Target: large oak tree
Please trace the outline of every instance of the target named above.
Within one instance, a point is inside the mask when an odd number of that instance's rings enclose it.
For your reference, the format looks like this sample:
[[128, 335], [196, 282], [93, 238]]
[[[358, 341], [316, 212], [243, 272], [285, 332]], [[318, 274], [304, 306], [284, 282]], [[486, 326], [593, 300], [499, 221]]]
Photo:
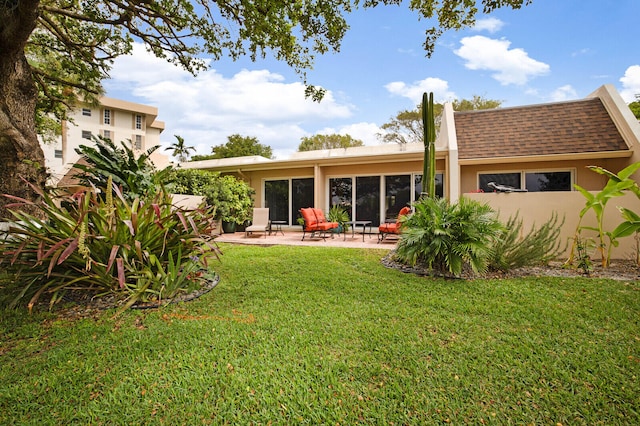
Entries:
[[[37, 127], [44, 128], [51, 114], [58, 119], [64, 118], [66, 110], [79, 101], [95, 101], [101, 92], [101, 80], [107, 77], [113, 58], [130, 52], [134, 40], [142, 41], [154, 53], [195, 73], [205, 67], [199, 57], [218, 59], [224, 56], [235, 58], [246, 55], [255, 60], [268, 54], [292, 66], [307, 83], [305, 71], [312, 67], [315, 55], [339, 50], [341, 41], [348, 27], [345, 17], [353, 8], [400, 4], [401, 0], [104, 0], [89, 1], [68, 0], [0, 0], [0, 192], [37, 200], [38, 196], [23, 183], [21, 176], [38, 188], [44, 187], [46, 175], [43, 169], [44, 157], [37, 138]], [[432, 52], [437, 38], [443, 31], [471, 26], [478, 12], [489, 13], [499, 7], [519, 8], [532, 0], [410, 0], [409, 7], [428, 21], [424, 46], [428, 55]], [[322, 91], [308, 85], [307, 94], [317, 99], [321, 97]], [[6, 216], [4, 197], [0, 197], [0, 219]]]

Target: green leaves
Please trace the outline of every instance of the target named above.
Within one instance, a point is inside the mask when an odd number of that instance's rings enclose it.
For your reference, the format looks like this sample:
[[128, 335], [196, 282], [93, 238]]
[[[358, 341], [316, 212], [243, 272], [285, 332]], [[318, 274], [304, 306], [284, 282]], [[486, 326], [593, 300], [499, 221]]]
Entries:
[[494, 240], [492, 257], [489, 269], [505, 271], [515, 268], [529, 265], [544, 264], [560, 255], [567, 248], [562, 246], [559, 236], [564, 220], [559, 220], [557, 214], [553, 213], [550, 219], [537, 228], [533, 226], [525, 236], [521, 237], [523, 220], [516, 214], [508, 220], [500, 236]]
[[116, 197], [97, 195], [89, 190], [60, 198], [61, 204], [48, 194], [43, 194], [43, 202], [37, 205], [44, 220], [22, 213], [20, 209], [24, 203], [19, 200], [10, 207], [16, 221], [8, 237], [0, 245], [0, 266], [24, 284], [13, 300], [13, 306], [25, 297], [31, 297], [29, 303], [33, 305], [42, 294], [50, 293], [52, 302], [68, 289], [104, 293], [126, 293], [129, 302], [155, 300], [170, 298], [186, 289], [198, 285], [200, 278], [187, 282], [181, 274], [187, 275], [199, 269], [206, 269], [209, 255], [217, 256], [218, 249], [213, 240], [212, 231], [214, 224], [211, 210], [182, 211], [173, 206], [167, 193], [162, 189], [130, 202], [118, 192]]
[[[597, 232], [599, 241], [598, 249], [601, 256], [602, 266], [605, 267], [609, 265], [612, 247], [618, 247], [617, 238], [628, 236], [640, 230], [636, 223], [636, 214], [627, 209], [620, 209], [623, 216], [627, 221], [621, 224], [612, 231], [604, 230], [604, 214], [607, 203], [610, 199], [624, 195], [625, 191], [632, 191], [640, 200], [640, 187], [631, 177], [636, 171], [640, 170], [640, 162], [628, 166], [616, 174], [598, 166], [588, 166], [591, 171], [604, 175], [609, 178], [605, 186], [600, 192], [593, 194], [578, 185], [573, 185], [586, 199], [585, 205], [579, 214], [580, 220], [577, 227], [571, 254], [569, 259], [570, 263], [579, 240], [579, 233], [581, 229], [589, 229]], [[583, 218], [591, 209], [596, 216], [597, 227], [589, 227], [581, 225]], [[609, 249], [606, 248], [605, 236], [609, 241]], [[636, 257], [640, 260], [640, 253], [636, 253]]]
[[150, 159], [151, 154], [159, 148], [159, 146], [152, 147], [138, 156], [131, 148], [129, 144], [120, 141], [120, 148], [109, 139], [101, 137], [94, 137], [94, 146], [81, 145], [75, 151], [84, 158], [88, 164], [77, 163], [73, 166], [81, 172], [78, 177], [83, 185], [95, 187], [107, 191], [107, 181], [110, 176], [114, 183], [122, 188], [122, 193], [130, 200], [143, 196], [149, 192], [153, 192], [157, 184], [162, 183], [169, 170], [157, 172]]
[[487, 205], [462, 197], [457, 204], [450, 205], [446, 199], [437, 199], [426, 197], [414, 204], [415, 212], [404, 220], [401, 237], [395, 254], [400, 261], [412, 265], [419, 263], [445, 274], [460, 275], [465, 264], [469, 264], [474, 272], [482, 273], [488, 268], [493, 242], [502, 232], [502, 224], [498, 221], [496, 213]]

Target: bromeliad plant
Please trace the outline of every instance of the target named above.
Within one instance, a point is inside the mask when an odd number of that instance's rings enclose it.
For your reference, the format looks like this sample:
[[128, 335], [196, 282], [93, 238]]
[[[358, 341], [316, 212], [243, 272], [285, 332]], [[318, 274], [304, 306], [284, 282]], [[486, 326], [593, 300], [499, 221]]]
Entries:
[[329, 210], [327, 216], [327, 220], [330, 222], [337, 222], [340, 226], [335, 229], [339, 229], [344, 232], [349, 231], [349, 225], [348, 223], [350, 220], [349, 214], [347, 212], [344, 208], [338, 205], [333, 205]]
[[16, 221], [3, 240], [0, 234], [0, 266], [20, 285], [10, 305], [14, 306], [27, 299], [29, 310], [43, 294], [49, 294], [52, 305], [70, 290], [85, 291], [99, 295], [114, 293], [125, 299], [122, 311], [137, 302], [162, 301], [201, 287], [209, 277], [195, 272], [208, 269], [208, 259], [218, 256], [218, 248], [213, 240], [211, 230], [214, 225], [212, 212], [208, 210], [185, 211], [172, 206], [170, 197], [163, 188], [131, 201], [126, 199], [115, 184], [109, 178], [104, 196], [98, 196], [95, 191], [87, 190], [62, 198], [62, 207], [50, 194], [42, 193], [42, 202], [36, 205], [41, 215], [33, 216], [22, 212], [22, 207], [30, 201], [7, 195], [15, 202], [8, 206]]

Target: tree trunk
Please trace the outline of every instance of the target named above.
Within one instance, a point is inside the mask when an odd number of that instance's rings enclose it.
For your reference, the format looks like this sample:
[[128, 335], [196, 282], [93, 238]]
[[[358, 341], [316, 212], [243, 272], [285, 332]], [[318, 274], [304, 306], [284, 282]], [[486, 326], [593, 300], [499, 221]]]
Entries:
[[[25, 45], [36, 24], [39, 0], [15, 0], [0, 3], [0, 194], [8, 194], [24, 198], [31, 201], [38, 201], [39, 195], [24, 180], [32, 184], [39, 189], [44, 188], [47, 176], [45, 168], [44, 155], [37, 138], [35, 120], [37, 92], [32, 73], [24, 53]], [[4, 206], [12, 201], [0, 195], [0, 221], [12, 218]]]

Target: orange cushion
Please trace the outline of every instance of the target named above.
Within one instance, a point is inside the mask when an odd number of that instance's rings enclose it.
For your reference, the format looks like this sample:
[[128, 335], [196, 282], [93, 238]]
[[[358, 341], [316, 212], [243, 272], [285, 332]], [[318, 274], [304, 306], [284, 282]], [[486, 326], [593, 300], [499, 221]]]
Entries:
[[321, 209], [313, 208], [313, 212], [315, 215], [316, 219], [318, 223], [327, 222], [326, 217], [325, 217], [323, 212]]
[[317, 222], [317, 220], [312, 208], [301, 208], [300, 212], [305, 222], [305, 228], [309, 228], [315, 226]]
[[320, 222], [315, 225], [316, 230], [320, 230], [324, 231], [339, 227], [337, 223], [329, 222]]
[[383, 233], [398, 233], [398, 229], [399, 227], [397, 223], [384, 223], [379, 226], [379, 231]]

